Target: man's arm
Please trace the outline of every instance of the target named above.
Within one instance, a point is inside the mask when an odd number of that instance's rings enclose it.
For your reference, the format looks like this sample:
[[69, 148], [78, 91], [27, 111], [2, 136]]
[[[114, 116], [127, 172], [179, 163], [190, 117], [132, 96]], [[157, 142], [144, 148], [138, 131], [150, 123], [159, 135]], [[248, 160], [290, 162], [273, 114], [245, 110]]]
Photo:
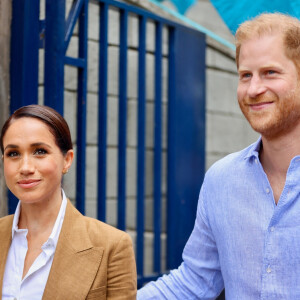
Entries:
[[168, 299], [166, 300], [178, 299], [182, 300], [187, 299], [204, 299], [202, 300], [214, 299], [220, 294], [224, 287], [219, 260], [218, 252], [213, 234], [206, 216], [205, 207], [205, 182], [201, 189], [197, 211], [197, 215], [193, 231], [187, 243], [183, 252], [183, 261], [178, 269], [171, 271], [169, 275], [164, 275], [155, 282], [151, 282], [137, 292], [137, 300], [145, 300]]

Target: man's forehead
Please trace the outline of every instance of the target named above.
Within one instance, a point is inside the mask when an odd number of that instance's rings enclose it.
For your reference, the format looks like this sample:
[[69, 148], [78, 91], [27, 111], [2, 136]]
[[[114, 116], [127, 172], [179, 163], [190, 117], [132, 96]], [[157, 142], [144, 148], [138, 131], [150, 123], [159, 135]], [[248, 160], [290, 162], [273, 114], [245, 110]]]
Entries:
[[254, 56], [252, 55], [264, 55], [269, 54], [273, 52], [279, 52], [284, 53], [283, 40], [283, 35], [281, 34], [267, 34], [263, 35], [258, 35], [250, 38], [246, 40], [241, 44], [239, 56], [239, 62], [240, 62], [242, 58]]

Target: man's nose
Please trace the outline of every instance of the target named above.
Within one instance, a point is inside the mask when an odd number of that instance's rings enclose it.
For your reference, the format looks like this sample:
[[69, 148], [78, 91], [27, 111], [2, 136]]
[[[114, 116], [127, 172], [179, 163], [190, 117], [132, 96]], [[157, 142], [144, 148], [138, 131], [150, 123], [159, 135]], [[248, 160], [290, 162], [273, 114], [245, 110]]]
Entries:
[[258, 76], [253, 76], [251, 79], [249, 87], [247, 93], [248, 91], [248, 95], [250, 98], [254, 98], [263, 93], [266, 91], [266, 87], [264, 84], [262, 79]]
[[25, 175], [28, 174], [33, 173], [35, 168], [32, 160], [29, 155], [24, 155], [20, 161], [20, 172]]

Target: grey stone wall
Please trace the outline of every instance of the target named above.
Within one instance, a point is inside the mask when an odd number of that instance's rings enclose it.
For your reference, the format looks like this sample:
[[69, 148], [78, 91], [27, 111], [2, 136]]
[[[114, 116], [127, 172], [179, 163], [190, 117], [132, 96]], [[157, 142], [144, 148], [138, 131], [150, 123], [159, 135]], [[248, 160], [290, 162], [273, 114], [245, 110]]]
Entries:
[[[208, 168], [217, 160], [232, 152], [240, 150], [256, 140], [259, 136], [252, 129], [241, 113], [236, 98], [236, 91], [238, 79], [235, 62], [235, 52], [207, 35], [206, 68], [206, 167]], [[209, 0], [199, 0], [187, 10], [185, 16], [209, 30], [220, 37], [234, 44], [234, 37], [214, 7]], [[136, 4], [162, 16], [184, 24], [190, 26], [179, 19], [146, 0], [128, 0], [127, 2]], [[165, 1], [161, 3], [168, 8], [176, 11], [176, 7], [169, 1]]]
[[[11, 0], [0, 0], [0, 128], [2, 128], [3, 122], [7, 119], [9, 112], [9, 73], [10, 51], [10, 34], [11, 12]], [[0, 216], [7, 215], [7, 197], [3, 171], [2, 159], [0, 159]]]

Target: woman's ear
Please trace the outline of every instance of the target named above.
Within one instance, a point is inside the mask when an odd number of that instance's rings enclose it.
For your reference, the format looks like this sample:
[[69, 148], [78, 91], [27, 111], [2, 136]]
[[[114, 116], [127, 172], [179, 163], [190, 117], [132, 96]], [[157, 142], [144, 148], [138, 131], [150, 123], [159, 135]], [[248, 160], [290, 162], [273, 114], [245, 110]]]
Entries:
[[74, 157], [74, 152], [71, 148], [64, 156], [64, 163], [63, 174], [67, 173], [72, 164]]

